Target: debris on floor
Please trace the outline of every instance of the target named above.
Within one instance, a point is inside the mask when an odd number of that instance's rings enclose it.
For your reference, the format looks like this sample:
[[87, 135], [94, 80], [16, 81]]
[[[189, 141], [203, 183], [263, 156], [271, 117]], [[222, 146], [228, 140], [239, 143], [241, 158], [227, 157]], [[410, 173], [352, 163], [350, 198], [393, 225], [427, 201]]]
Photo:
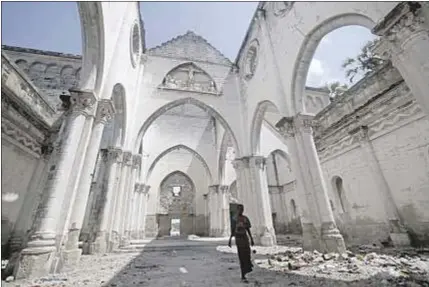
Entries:
[[[268, 255], [266, 259], [255, 259], [254, 261], [259, 267], [275, 271], [297, 273], [295, 274], [317, 277], [321, 277], [338, 280], [351, 281], [366, 279], [378, 274], [384, 275], [388, 278], [406, 278], [410, 277], [423, 278], [429, 284], [429, 257], [415, 252], [398, 252], [396, 256], [381, 254], [372, 251], [368, 253], [355, 253], [348, 251], [342, 254], [334, 253], [327, 253], [323, 254], [317, 251], [311, 252], [302, 250], [302, 248], [289, 248], [284, 246], [262, 247], [253, 247], [257, 250], [257, 254], [261, 254]], [[230, 248], [226, 246], [218, 246], [217, 250], [221, 252], [230, 253], [237, 253], [236, 248]], [[381, 250], [378, 248], [365, 246], [360, 250]]]

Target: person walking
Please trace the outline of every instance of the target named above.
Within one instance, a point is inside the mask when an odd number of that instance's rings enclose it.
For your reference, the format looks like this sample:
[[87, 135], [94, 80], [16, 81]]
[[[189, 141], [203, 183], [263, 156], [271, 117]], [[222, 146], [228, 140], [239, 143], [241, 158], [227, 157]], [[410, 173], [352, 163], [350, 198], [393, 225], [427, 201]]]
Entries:
[[[245, 216], [243, 214], [244, 210], [244, 206], [240, 203], [237, 207], [237, 216], [232, 219], [231, 234], [229, 241], [228, 246], [231, 247], [231, 243], [232, 237], [235, 237], [235, 241], [237, 248], [239, 260], [241, 271], [241, 279], [243, 283], [248, 283], [248, 279], [244, 276], [252, 271], [253, 267], [251, 260], [251, 250], [249, 245], [254, 246], [253, 238], [250, 230], [251, 226], [250, 220]], [[249, 244], [249, 237], [250, 239], [250, 245]], [[248, 238], [247, 233], [249, 236]]]

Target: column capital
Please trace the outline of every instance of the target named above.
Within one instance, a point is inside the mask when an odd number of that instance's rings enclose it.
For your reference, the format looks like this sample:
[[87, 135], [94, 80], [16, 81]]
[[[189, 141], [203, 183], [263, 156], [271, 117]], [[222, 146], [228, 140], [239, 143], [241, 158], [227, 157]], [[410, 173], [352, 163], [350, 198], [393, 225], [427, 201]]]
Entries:
[[401, 2], [393, 9], [373, 28], [372, 33], [383, 37], [381, 41], [374, 47], [374, 52], [385, 58], [390, 58], [392, 54], [401, 52], [403, 44], [407, 42], [415, 35], [422, 32], [427, 33], [428, 29], [424, 24], [424, 17], [420, 15], [422, 5], [417, 2]]
[[219, 189], [222, 193], [229, 193], [229, 186], [227, 185], [221, 185], [220, 184]]
[[266, 158], [262, 156], [251, 156], [253, 157], [249, 157], [249, 167], [256, 167], [262, 169], [265, 167], [266, 163]]
[[97, 110], [95, 119], [95, 123], [101, 123], [105, 124], [106, 123], [112, 119], [115, 112], [113, 101], [109, 99], [102, 99], [98, 101], [98, 103]]
[[209, 188], [209, 192], [208, 194], [214, 193], [218, 193], [220, 185], [210, 185]]
[[132, 153], [128, 151], [124, 151], [123, 154], [123, 162], [125, 165], [132, 166], [133, 162], [132, 161]]
[[232, 166], [233, 164], [234, 169], [239, 170], [241, 170], [249, 167], [249, 158], [247, 157], [243, 157], [241, 158], [237, 158], [232, 161]]
[[148, 195], [149, 193], [149, 191], [151, 187], [152, 186], [148, 185], [143, 184], [143, 192], [142, 190], [143, 194]]
[[207, 193], [208, 194], [203, 194], [203, 199], [206, 200], [208, 199], [209, 194]]
[[139, 154], [135, 154], [134, 156], [133, 154], [132, 161], [133, 163], [132, 164], [134, 169], [138, 169], [141, 165], [142, 161], [142, 156]]
[[122, 162], [123, 157], [123, 153], [121, 149], [115, 148], [109, 148], [108, 151], [108, 161], [112, 162], [116, 162], [118, 163]]
[[63, 101], [63, 106], [69, 107], [72, 114], [81, 114], [87, 116], [94, 115], [95, 105], [97, 100], [93, 91], [73, 89], [69, 89], [70, 96], [64, 96], [60, 99]]
[[292, 117], [284, 117], [275, 125], [276, 127], [284, 137], [294, 137], [296, 133], [302, 133], [311, 134], [313, 130], [312, 129], [316, 124], [314, 119], [314, 115], [308, 114], [299, 113]]

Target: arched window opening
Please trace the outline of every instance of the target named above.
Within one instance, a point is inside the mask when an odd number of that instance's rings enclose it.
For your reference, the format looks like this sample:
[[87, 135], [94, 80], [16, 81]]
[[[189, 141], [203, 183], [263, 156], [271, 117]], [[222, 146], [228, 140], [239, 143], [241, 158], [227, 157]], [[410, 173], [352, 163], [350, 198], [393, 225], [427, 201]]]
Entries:
[[297, 216], [297, 210], [296, 205], [294, 199], [291, 199], [290, 205], [291, 205], [292, 214], [292, 218], [295, 219]]
[[341, 212], [344, 213], [346, 212], [345, 203], [346, 202], [345, 195], [342, 178], [337, 176], [338, 177], [334, 177], [333, 182], [335, 191], [336, 191], [340, 205], [341, 209]]

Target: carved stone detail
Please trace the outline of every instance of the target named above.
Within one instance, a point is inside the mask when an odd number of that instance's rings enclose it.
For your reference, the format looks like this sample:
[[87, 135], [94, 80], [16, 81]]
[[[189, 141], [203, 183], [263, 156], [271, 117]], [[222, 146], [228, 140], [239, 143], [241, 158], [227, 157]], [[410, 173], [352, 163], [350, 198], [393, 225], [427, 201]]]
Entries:
[[124, 151], [123, 154], [123, 163], [128, 166], [132, 166], [133, 162], [132, 161], [132, 153], [127, 151]]
[[243, 170], [241, 169], [248, 168], [249, 166], [249, 158], [245, 157], [241, 158], [239, 158], [232, 161], [232, 166], [233, 164], [234, 169], [239, 170]]
[[102, 123], [106, 123], [112, 119], [115, 112], [115, 111], [112, 100], [103, 99], [98, 102], [98, 104], [95, 121], [96, 123], [100, 122]]
[[71, 89], [70, 92], [71, 96], [70, 97], [70, 106], [72, 114], [82, 114], [86, 116], [92, 115], [93, 114], [96, 101], [96, 97], [92, 91], [84, 91], [73, 89]]
[[142, 156], [138, 154], [137, 155], [133, 155], [133, 159], [132, 157], [133, 163], [133, 168], [137, 169], [141, 166], [142, 160]]
[[123, 158], [123, 154], [122, 150], [115, 148], [111, 148], [109, 149], [108, 150], [108, 160], [114, 162], [121, 163]]
[[257, 40], [255, 38], [250, 44], [245, 57], [243, 65], [244, 77], [246, 80], [250, 80], [254, 76], [256, 69], [258, 60], [259, 44]]
[[266, 158], [262, 156], [253, 156], [251, 157], [250, 158], [250, 165], [257, 168], [262, 169], [264, 169], [266, 165]]
[[374, 48], [374, 52], [387, 59], [391, 58], [393, 54], [402, 52], [402, 46], [414, 35], [421, 32], [428, 32], [428, 28], [424, 24], [424, 17], [418, 15], [421, 7], [420, 3], [414, 2], [405, 2], [399, 4], [373, 29], [373, 33], [377, 35], [382, 36], [382, 40]]
[[[192, 63], [180, 65], [168, 73], [161, 84], [160, 88], [198, 92], [203, 93], [218, 94], [216, 84], [212, 78], [204, 71]], [[197, 79], [195, 75], [200, 75]], [[199, 79], [200, 78], [204, 78], [203, 80]]]
[[271, 8], [273, 12], [274, 15], [278, 17], [284, 17], [292, 8], [294, 4], [294, 1], [281, 1], [277, 2], [271, 2]]
[[9, 137], [15, 141], [16, 141], [32, 151], [38, 154], [42, 154], [42, 145], [33, 137], [24, 132], [9, 121], [4, 118], [2, 118], [1, 125], [1, 130], [2, 134], [9, 136]]

